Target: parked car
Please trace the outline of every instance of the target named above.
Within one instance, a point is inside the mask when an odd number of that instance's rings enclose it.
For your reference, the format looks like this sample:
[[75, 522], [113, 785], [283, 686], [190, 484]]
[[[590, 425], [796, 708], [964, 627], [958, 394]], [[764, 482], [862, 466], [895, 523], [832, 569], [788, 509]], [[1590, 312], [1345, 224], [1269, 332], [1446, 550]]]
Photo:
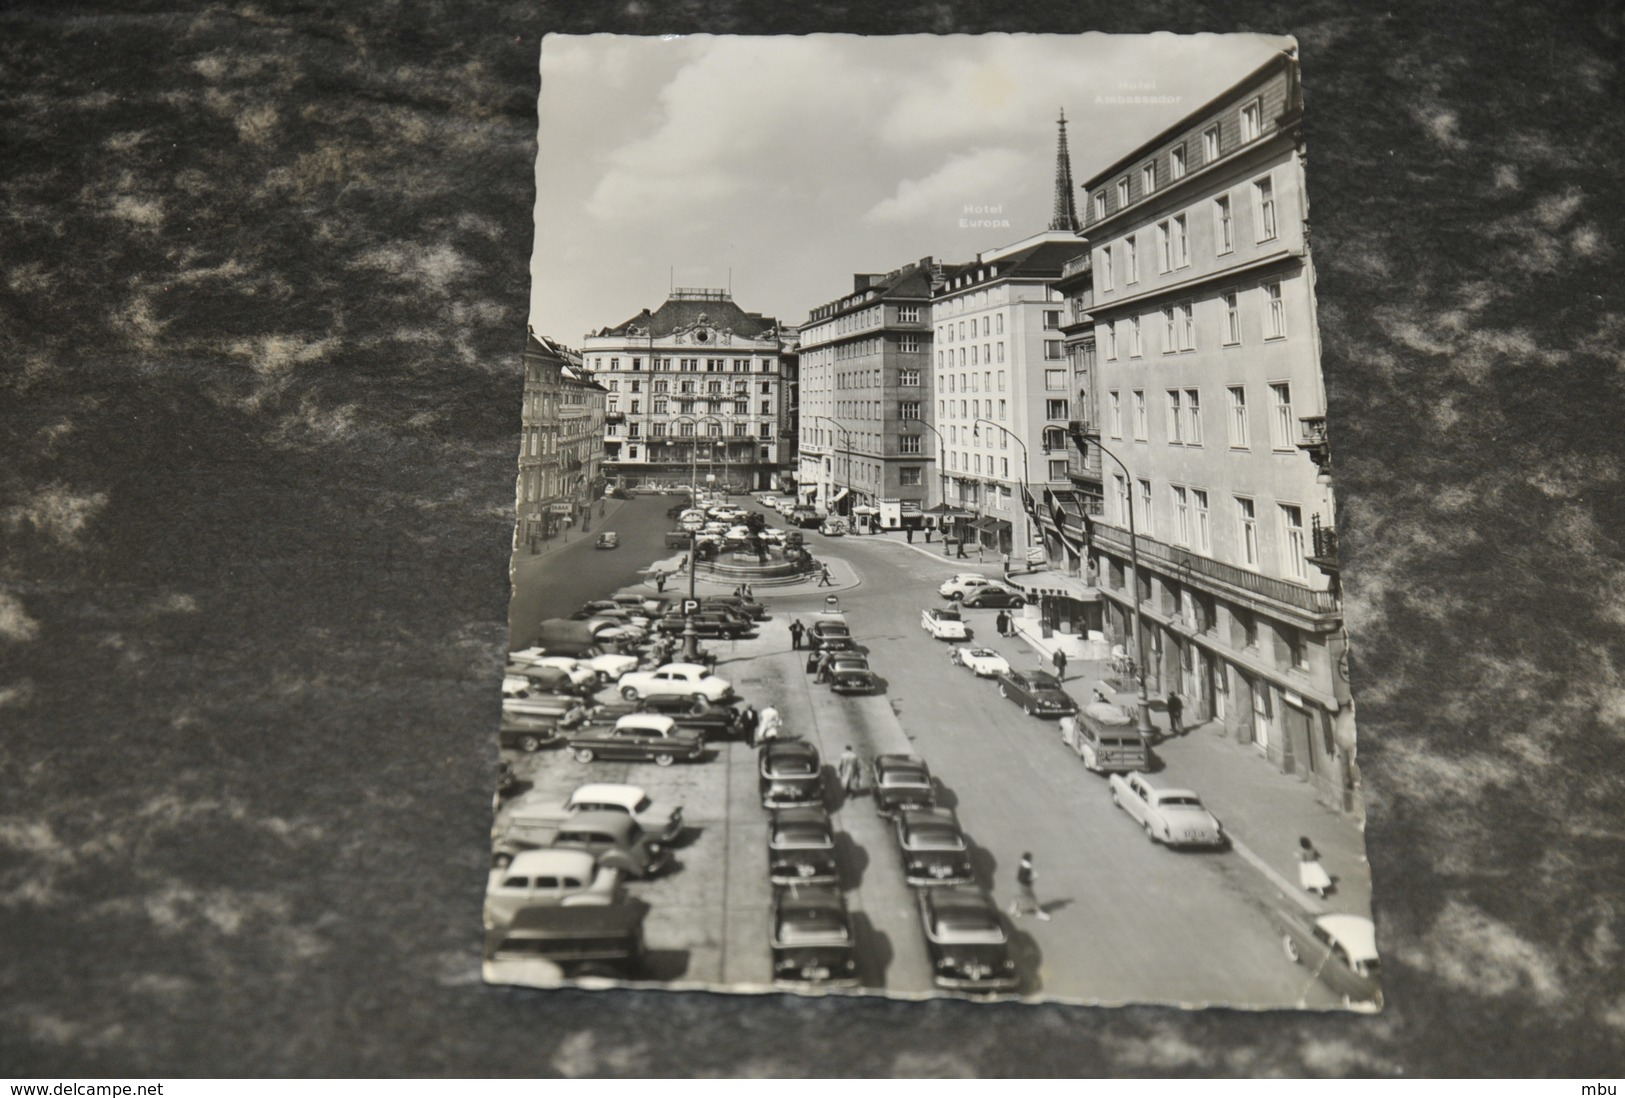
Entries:
[[652, 801], [641, 786], [607, 783], [589, 783], [579, 786], [562, 804], [538, 790], [517, 797], [501, 811], [493, 831], [493, 861], [499, 865], [522, 851], [550, 846], [561, 827], [582, 812], [606, 812], [623, 814], [636, 821], [641, 831], [668, 843], [676, 842], [686, 826], [682, 807], [661, 808]]
[[659, 695], [677, 694], [720, 703], [733, 697], [733, 688], [728, 681], [710, 674], [705, 666], [698, 664], [673, 662], [651, 671], [635, 671], [622, 676], [617, 684], [620, 694], [628, 700]]
[[512, 661], [513, 673], [524, 674], [537, 681], [555, 681], [562, 676], [565, 682], [573, 686], [574, 690], [557, 690], [553, 692], [571, 692], [589, 695], [595, 692], [603, 682], [599, 671], [587, 663], [570, 657], [542, 656], [528, 663], [521, 661]]
[[1086, 768], [1096, 773], [1145, 771], [1149, 769], [1151, 753], [1129, 714], [1116, 705], [1096, 701], [1083, 706], [1074, 719], [1061, 721], [1062, 738], [1081, 758]]
[[692, 615], [669, 613], [656, 623], [656, 630], [667, 635], [681, 635], [686, 632], [691, 617], [696, 635], [707, 638], [719, 638], [736, 639], [750, 633], [753, 628], [752, 624], [729, 613], [716, 611], [707, 612], [703, 610]]
[[523, 681], [526, 685], [522, 688], [538, 694], [552, 694], [571, 695], [579, 697], [589, 696], [599, 688], [598, 674], [586, 668], [581, 674], [573, 674], [571, 670], [562, 667], [510, 661], [505, 670], [505, 684], [510, 684], [509, 693], [516, 693], [519, 688], [511, 684]]
[[1273, 917], [1282, 936], [1282, 947], [1289, 960], [1310, 969], [1351, 1007], [1373, 1011], [1381, 1009], [1383, 999], [1380, 983], [1380, 965], [1375, 945], [1374, 926], [1370, 920], [1360, 916], [1341, 914], [1310, 916], [1298, 910], [1276, 909]]
[[504, 718], [525, 717], [556, 723], [574, 708], [583, 706], [580, 696], [545, 693], [528, 688], [528, 680], [518, 680], [527, 684], [523, 689], [508, 689], [506, 679], [502, 707]]
[[770, 880], [775, 884], [810, 883], [837, 883], [839, 878], [834, 851], [834, 831], [828, 815], [822, 807], [782, 808], [773, 812], [768, 827], [768, 853]]
[[670, 866], [672, 858], [668, 845], [657, 837], [644, 831], [631, 816], [619, 811], [591, 811], [577, 813], [559, 827], [548, 849], [581, 850], [593, 855], [600, 865], [620, 870], [627, 877], [640, 879], [655, 876]]
[[609, 980], [634, 978], [640, 975], [644, 954], [642, 926], [648, 906], [625, 901], [608, 905], [536, 906], [519, 909], [505, 927], [494, 928], [487, 933], [482, 974], [487, 982], [549, 987], [577, 980], [588, 986], [606, 986]]
[[987, 585], [993, 582], [989, 577], [978, 573], [960, 573], [951, 577], [939, 586], [939, 594], [943, 597], [951, 599], [959, 599], [979, 587]]
[[843, 896], [838, 887], [823, 885], [796, 885], [776, 889], [770, 912], [770, 944], [774, 984], [783, 987], [858, 987], [855, 935]]
[[921, 627], [935, 638], [941, 640], [967, 640], [971, 633], [957, 607], [926, 607], [921, 614]]
[[633, 612], [641, 614], [652, 620], [666, 611], [671, 601], [668, 597], [661, 595], [649, 595], [634, 593], [625, 593], [614, 596], [612, 600], [616, 605]]
[[919, 914], [937, 988], [981, 994], [1018, 991], [1020, 979], [998, 907], [987, 893], [976, 886], [962, 885], [916, 890]]
[[535, 849], [519, 852], [489, 872], [483, 915], [485, 929], [506, 925], [522, 908], [552, 904], [609, 904], [618, 898], [621, 874], [619, 870], [600, 865], [592, 854], [578, 850]]
[[844, 621], [825, 621], [814, 622], [809, 634], [809, 643], [813, 648], [830, 651], [845, 651], [854, 649], [857, 645]]
[[1028, 714], [1038, 716], [1071, 716], [1078, 712], [1077, 704], [1062, 688], [1060, 681], [1054, 675], [1041, 671], [1024, 672], [1012, 670], [998, 675], [1000, 695], [1022, 706]]
[[771, 809], [807, 805], [822, 805], [824, 801], [820, 755], [815, 745], [799, 740], [770, 740], [759, 749], [759, 790], [764, 807]]
[[984, 647], [965, 646], [955, 648], [950, 651], [950, 660], [956, 664], [967, 668], [979, 677], [996, 678], [1011, 671], [1010, 664], [1001, 654], [992, 649]]
[[660, 714], [637, 713], [621, 717], [609, 728], [588, 724], [579, 731], [566, 733], [569, 749], [578, 762], [589, 763], [596, 759], [613, 760], [652, 761], [660, 766], [668, 766], [678, 760], [693, 761], [702, 757], [707, 749], [703, 737], [691, 731], [680, 728], [672, 718]]
[[788, 520], [795, 526], [801, 528], [820, 528], [825, 520], [819, 513], [813, 510], [803, 508], [799, 508], [792, 511]]
[[499, 735], [499, 745], [503, 749], [534, 753], [543, 747], [557, 744], [561, 740], [556, 721], [552, 718], [518, 715], [511, 715], [505, 712], [502, 719]]
[[705, 596], [700, 601], [701, 608], [707, 610], [720, 608], [732, 611], [748, 620], [760, 621], [767, 618], [767, 607], [763, 603], [734, 596]]
[[990, 584], [980, 585], [962, 596], [962, 604], [968, 608], [1018, 608], [1024, 606], [1026, 601], [1023, 595], [1010, 589]]
[[931, 886], [974, 882], [975, 876], [967, 842], [953, 812], [943, 807], [903, 808], [894, 816], [895, 834], [904, 866], [906, 882], [912, 886]]
[[612, 531], [599, 534], [595, 543], [595, 548], [600, 550], [607, 549], [617, 549], [619, 545], [618, 533]]
[[847, 521], [843, 518], [835, 516], [829, 516], [818, 525], [818, 532], [823, 535], [833, 537], [844, 536], [850, 531]]
[[840, 694], [874, 693], [880, 689], [880, 680], [870, 667], [866, 658], [856, 652], [840, 652], [835, 654], [827, 670], [829, 684], [833, 692]]
[[881, 754], [874, 758], [872, 788], [874, 804], [877, 812], [888, 818], [904, 807], [933, 807], [936, 802], [936, 785], [925, 762], [917, 757], [901, 754]]
[[612, 726], [625, 716], [641, 713], [659, 714], [671, 718], [679, 729], [692, 733], [709, 742], [729, 738], [739, 732], [739, 713], [733, 706], [696, 700], [685, 695], [654, 695], [634, 701], [620, 701], [600, 704], [592, 707], [575, 719], [561, 721], [560, 730], [572, 732], [595, 726], [602, 727]]
[[1171, 846], [1198, 846], [1222, 849], [1226, 844], [1226, 837], [1220, 822], [1204, 807], [1196, 793], [1186, 789], [1156, 786], [1145, 774], [1134, 772], [1127, 775], [1112, 774], [1109, 779], [1113, 803], [1139, 823], [1150, 840]]
[[664, 536], [664, 544], [665, 548], [688, 549], [693, 541], [693, 532], [684, 528], [668, 531]]
[[510, 653], [509, 662], [543, 663], [554, 666], [578, 665], [587, 667], [596, 672], [601, 682], [609, 682], [617, 679], [628, 671], [637, 669], [638, 657], [617, 652], [603, 652], [583, 657], [574, 657], [539, 647], [530, 647]]

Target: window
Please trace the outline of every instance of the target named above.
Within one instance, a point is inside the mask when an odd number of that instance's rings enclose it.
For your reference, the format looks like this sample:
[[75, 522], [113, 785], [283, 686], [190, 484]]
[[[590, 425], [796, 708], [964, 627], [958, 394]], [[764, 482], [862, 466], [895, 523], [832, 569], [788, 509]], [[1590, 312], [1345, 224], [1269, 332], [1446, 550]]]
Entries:
[[1218, 122], [1203, 131], [1203, 158], [1204, 164], [1211, 163], [1219, 158], [1221, 146], [1221, 126]]
[[1170, 170], [1169, 174], [1171, 179], [1180, 179], [1186, 174], [1186, 158], [1185, 147], [1182, 143], [1170, 148], [1169, 159]]
[[[768, 381], [762, 381], [759, 386], [759, 390], [762, 395], [771, 395], [772, 391], [772, 382]], [[736, 389], [738, 389], [746, 383], [736, 383]]]
[[1230, 443], [1232, 448], [1247, 449], [1250, 444], [1246, 396], [1244, 387], [1235, 386], [1228, 389], [1231, 415], [1230, 420]]
[[1145, 391], [1136, 389], [1133, 393], [1134, 403], [1134, 436], [1136, 440], [1144, 441], [1148, 439], [1148, 412]]
[[[1061, 310], [1043, 310], [1043, 328], [1052, 330], [1061, 328]], [[984, 335], [988, 334], [987, 331], [987, 318], [984, 318]]]
[[[1280, 504], [1279, 508], [1282, 534], [1283, 553], [1285, 558], [1282, 563], [1284, 574], [1294, 579], [1303, 580], [1307, 578], [1306, 566], [1307, 546], [1302, 509], [1296, 505]], [[1295, 661], [1294, 666], [1300, 665]]]
[[1229, 195], [1223, 195], [1214, 199], [1213, 205], [1215, 228], [1216, 254], [1222, 255], [1231, 252], [1234, 246], [1232, 210]]
[[1211, 553], [1211, 546], [1208, 493], [1200, 489], [1191, 489], [1194, 524], [1194, 548], [1201, 553]]
[[922, 470], [919, 466], [904, 466], [899, 468], [899, 487], [917, 487], [923, 485]]
[[1182, 391], [1177, 389], [1167, 390], [1167, 414], [1166, 421], [1168, 441], [1172, 444], [1177, 444], [1183, 441], [1182, 427], [1183, 423]]
[[747, 423], [738, 422], [733, 425], [733, 435], [738, 436], [745, 436], [747, 433]]
[[1052, 482], [1066, 481], [1067, 477], [1068, 464], [1066, 460], [1051, 460], [1049, 463], [1049, 472], [1048, 479]]
[[898, 375], [898, 384], [901, 386], [917, 386], [921, 384], [921, 374], [919, 370], [915, 369], [901, 369]]
[[[1002, 364], [1005, 360], [1005, 344], [1001, 341], [995, 344], [996, 350], [996, 361]], [[1003, 375], [1002, 370], [1000, 375], [1002, 380]]]
[[1136, 284], [1139, 279], [1139, 271], [1136, 238], [1131, 236], [1124, 239], [1125, 259], [1125, 268], [1126, 280], [1128, 284]]
[[1110, 437], [1119, 439], [1123, 437], [1123, 426], [1122, 405], [1119, 391], [1113, 390], [1108, 393]]
[[995, 314], [995, 334], [1003, 334], [1004, 330], [1004, 317], [1001, 312], [1000, 314]]
[[1156, 182], [1155, 162], [1142, 166], [1141, 173], [1142, 195], [1149, 195], [1155, 190]]
[[668, 400], [664, 397], [655, 397], [652, 402], [652, 411], [656, 414], [663, 414], [667, 412], [668, 408]]
[[635, 399], [630, 402], [630, 413], [635, 415], [640, 413], [640, 407], [641, 401]]
[[1114, 322], [1106, 322], [1097, 329], [1098, 334], [1103, 337], [1103, 356], [1107, 361], [1116, 360], [1118, 356], [1118, 347], [1116, 327]]
[[1059, 369], [1048, 369], [1044, 370], [1045, 388], [1051, 391], [1063, 391], [1067, 388], [1066, 379], [1066, 371]]
[[1005, 371], [1001, 370], [997, 372], [997, 390], [1001, 392], [1006, 391], [1006, 376]]
[[1190, 264], [1186, 215], [1180, 214], [1171, 219], [1171, 243], [1173, 255], [1173, 265], [1178, 268], [1186, 267]]
[[1276, 450], [1295, 450], [1290, 383], [1270, 383], [1271, 403], [1271, 434], [1272, 448]]
[[1001, 398], [998, 403], [998, 419], [1002, 421], [1007, 420], [1007, 401]]
[[662, 422], [655, 422], [651, 428], [651, 434], [656, 437], [664, 437], [667, 435], [668, 425]]
[[1051, 361], [1058, 361], [1064, 359], [1064, 345], [1062, 340], [1044, 340], [1044, 359]]
[[1176, 306], [1179, 322], [1179, 345], [1181, 350], [1190, 351], [1195, 350], [1195, 338], [1193, 304], [1187, 302]]
[[1105, 192], [1099, 192], [1094, 197], [1094, 217], [1097, 221], [1105, 218], [1107, 209], [1107, 200]]
[[1226, 345], [1238, 345], [1241, 341], [1241, 330], [1239, 314], [1238, 294], [1234, 291], [1229, 291], [1221, 294], [1226, 310], [1226, 320], [1225, 341]]
[[1243, 107], [1240, 115], [1241, 141], [1245, 143], [1256, 139], [1262, 135], [1262, 99], [1256, 99]]
[[1165, 306], [1161, 309], [1165, 328], [1163, 344], [1163, 354], [1172, 353], [1178, 349], [1175, 309], [1171, 306]]
[[1154, 533], [1154, 518], [1152, 506], [1152, 497], [1150, 480], [1138, 480], [1140, 498], [1141, 516], [1140, 531], [1148, 535]]
[[1130, 357], [1140, 357], [1143, 352], [1143, 347], [1140, 317], [1134, 316], [1127, 319], [1129, 331], [1129, 351]]
[[1192, 446], [1202, 446], [1202, 436], [1200, 410], [1199, 389], [1186, 389], [1185, 394], [1185, 403], [1186, 419], [1184, 437], [1186, 444]]
[[1172, 254], [1170, 246], [1170, 232], [1169, 221], [1158, 222], [1155, 228], [1158, 258], [1159, 272], [1168, 273], [1172, 268]]
[[921, 435], [900, 435], [899, 440], [899, 454], [918, 454], [922, 453], [921, 444]]
[[669, 392], [669, 381], [665, 379], [658, 379], [653, 382], [653, 392], [662, 394]]
[[1237, 496], [1235, 500], [1237, 506], [1238, 542], [1242, 557], [1241, 563], [1251, 568], [1258, 567], [1258, 539], [1255, 504], [1252, 499]]
[[900, 306], [897, 315], [897, 321], [905, 323], [915, 323], [919, 321], [920, 317], [918, 306]]
[[1171, 488], [1174, 504], [1175, 527], [1173, 536], [1175, 544], [1186, 546], [1190, 545], [1189, 502], [1187, 488], [1175, 485]]
[[1255, 204], [1258, 234], [1257, 239], [1260, 243], [1276, 239], [1277, 234], [1276, 215], [1272, 178], [1266, 177], [1254, 182]]
[[1110, 291], [1115, 289], [1112, 249], [1108, 246], [1100, 251], [1101, 260], [1100, 272], [1102, 291]]
[[736, 400], [733, 404], [733, 412], [738, 415], [748, 415], [748, 409], [749, 407], [748, 400]]
[[1125, 477], [1115, 473], [1113, 477], [1118, 517], [1120, 521], [1126, 522], [1130, 521], [1129, 506], [1129, 491]]
[[898, 351], [905, 353], [917, 353], [920, 349], [920, 344], [918, 338], [912, 335], [903, 337], [899, 340]]
[[1045, 401], [1046, 418], [1052, 420], [1065, 420], [1069, 418], [1069, 401], [1064, 399], [1049, 399]]
[[1130, 181], [1126, 176], [1117, 182], [1117, 197], [1119, 209], [1126, 207], [1130, 201]]
[[1281, 283], [1276, 282], [1263, 284], [1267, 305], [1265, 324], [1265, 339], [1285, 338], [1286, 333], [1285, 315]]
[[916, 420], [920, 419], [920, 402], [916, 401], [904, 401], [899, 403], [898, 407], [899, 413], [899, 418], [907, 420]]

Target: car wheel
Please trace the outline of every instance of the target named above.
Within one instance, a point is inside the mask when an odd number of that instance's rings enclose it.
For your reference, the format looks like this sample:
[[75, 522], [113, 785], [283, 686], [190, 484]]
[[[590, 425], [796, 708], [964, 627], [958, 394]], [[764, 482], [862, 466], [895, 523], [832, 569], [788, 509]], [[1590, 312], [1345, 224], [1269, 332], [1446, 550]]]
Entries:
[[1116, 792], [1113, 792], [1111, 798], [1113, 805], [1121, 810], [1122, 807], [1122, 803], [1120, 798]]
[[520, 742], [521, 750], [527, 753], [534, 753], [539, 750], [541, 743], [539, 737], [532, 735], [527, 735], [522, 738]]
[[999, 688], [1000, 697], [1007, 699], [1011, 696], [1006, 685], [1001, 684]]
[[1142, 821], [1142, 828], [1148, 840], [1155, 844], [1159, 841], [1149, 821]]
[[669, 753], [659, 753], [654, 756], [653, 760], [657, 766], [664, 767], [668, 767], [672, 765], [674, 761], [674, 756]]
[[1288, 959], [1295, 964], [1301, 963], [1301, 956], [1299, 948], [1296, 942], [1291, 935], [1283, 935], [1282, 940], [1282, 945], [1283, 951]]
[[574, 755], [577, 761], [585, 764], [592, 762], [595, 756], [593, 750], [582, 746], [574, 751]]
[[1036, 716], [1037, 712], [1036, 707], [1031, 703], [1025, 703], [1024, 708], [1025, 712], [1030, 716]]
[[635, 687], [628, 686], [623, 688], [620, 693], [625, 700], [632, 701], [638, 700], [638, 693]]

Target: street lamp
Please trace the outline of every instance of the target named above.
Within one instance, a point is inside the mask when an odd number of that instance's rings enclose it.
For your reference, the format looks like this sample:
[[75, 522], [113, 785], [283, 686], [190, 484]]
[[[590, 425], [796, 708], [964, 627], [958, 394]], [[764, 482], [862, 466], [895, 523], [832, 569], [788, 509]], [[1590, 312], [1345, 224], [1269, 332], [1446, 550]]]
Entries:
[[850, 495], [851, 489], [850, 464], [850, 450], [849, 431], [836, 421], [826, 416], [813, 414], [806, 417], [816, 420], [822, 420], [831, 424], [836, 430], [840, 432], [843, 440], [842, 444], [845, 453], [846, 475], [844, 479], [846, 493]]
[[[692, 613], [684, 612], [683, 649], [685, 662], [694, 662], [698, 656], [698, 636]], [[697, 545], [698, 531], [690, 529], [688, 562], [689, 584], [688, 598], [690, 606], [696, 602], [697, 564]], [[690, 440], [691, 474], [690, 482], [691, 504], [698, 505], [697, 472], [697, 455], [701, 437], [697, 432]], [[721, 418], [713, 416], [694, 417], [680, 416], [673, 419], [674, 423], [698, 423], [710, 420], [723, 425]]]
[[941, 503], [946, 506], [947, 485], [948, 479], [945, 452], [945, 439], [939, 430], [923, 419], [914, 419], [909, 422], [931, 431], [938, 438], [939, 448], [939, 474], [941, 481]]
[[1133, 575], [1130, 591], [1134, 609], [1133, 622], [1134, 626], [1138, 696], [1138, 730], [1142, 736], [1149, 736], [1153, 730], [1150, 715], [1150, 705], [1145, 673], [1145, 627], [1144, 611], [1139, 589], [1141, 572], [1137, 550], [1137, 540], [1132, 493], [1132, 478], [1124, 463], [1101, 443], [1098, 432], [1089, 432], [1080, 420], [1069, 423], [1068, 432], [1086, 461], [1088, 446], [1092, 443], [1122, 470], [1128, 495], [1126, 510], [1128, 514], [1130, 558]]
[[1030, 519], [1026, 511], [1026, 500], [1030, 494], [1026, 477], [1027, 468], [1030, 463], [1028, 449], [1020, 437], [1001, 425], [984, 418], [977, 418], [973, 424], [973, 436], [979, 438], [979, 426], [984, 423], [996, 428], [1020, 447], [1023, 456], [1021, 474], [1019, 481], [1022, 492], [1021, 511], [1023, 518], [1023, 552], [1031, 544]]

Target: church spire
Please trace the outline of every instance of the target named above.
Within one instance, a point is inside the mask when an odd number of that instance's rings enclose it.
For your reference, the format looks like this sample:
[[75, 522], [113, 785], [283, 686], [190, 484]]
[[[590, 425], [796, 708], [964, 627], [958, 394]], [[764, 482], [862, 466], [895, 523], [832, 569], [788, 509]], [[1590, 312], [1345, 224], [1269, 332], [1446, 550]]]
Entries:
[[1066, 123], [1063, 107], [1058, 120], [1059, 134], [1057, 150], [1054, 203], [1052, 220], [1049, 225], [1050, 230], [1078, 232], [1080, 228], [1073, 195], [1074, 187], [1072, 179], [1066, 132]]

